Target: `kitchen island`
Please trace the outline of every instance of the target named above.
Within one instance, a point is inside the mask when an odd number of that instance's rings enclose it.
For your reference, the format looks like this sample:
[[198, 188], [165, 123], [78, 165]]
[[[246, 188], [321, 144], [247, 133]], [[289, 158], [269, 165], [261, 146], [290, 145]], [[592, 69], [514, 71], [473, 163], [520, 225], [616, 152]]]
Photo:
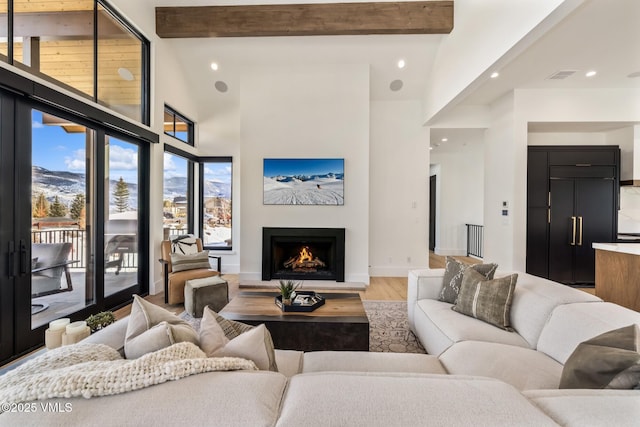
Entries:
[[640, 311], [640, 243], [592, 243], [596, 253], [595, 272], [595, 291], [596, 295], [606, 301], [618, 304], [636, 311]]

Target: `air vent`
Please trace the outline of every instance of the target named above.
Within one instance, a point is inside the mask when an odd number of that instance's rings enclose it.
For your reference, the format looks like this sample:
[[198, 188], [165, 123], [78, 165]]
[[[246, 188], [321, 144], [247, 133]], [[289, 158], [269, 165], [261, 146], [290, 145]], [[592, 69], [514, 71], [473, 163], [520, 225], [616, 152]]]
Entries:
[[577, 70], [560, 70], [549, 76], [547, 79], [552, 80], [561, 80], [571, 76], [577, 72]]

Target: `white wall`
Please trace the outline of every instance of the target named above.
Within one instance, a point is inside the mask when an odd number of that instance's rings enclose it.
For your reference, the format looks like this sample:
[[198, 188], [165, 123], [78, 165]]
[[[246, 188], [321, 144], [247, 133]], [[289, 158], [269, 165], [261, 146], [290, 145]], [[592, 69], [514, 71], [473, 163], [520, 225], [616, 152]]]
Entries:
[[433, 68], [426, 85], [425, 98], [425, 120], [430, 120], [445, 107], [452, 107], [454, 99], [472, 88], [474, 82], [488, 78], [490, 73], [529, 46], [548, 29], [582, 3], [582, 0], [456, 0], [454, 10], [454, 29], [450, 34], [445, 36], [436, 56]]
[[441, 152], [438, 147], [431, 152], [430, 163], [437, 177], [436, 232], [436, 246], [434, 252], [440, 255], [466, 255], [467, 240], [465, 223], [484, 225], [484, 196], [485, 192], [484, 183], [484, 130], [478, 130], [476, 140], [472, 141], [454, 151]]
[[528, 134], [528, 145], [536, 146], [551, 145], [605, 145], [606, 143], [605, 134], [601, 132], [532, 132]]
[[[241, 149], [240, 181], [242, 186], [240, 200], [242, 207], [240, 215], [240, 280], [259, 280], [261, 276], [262, 227], [344, 227], [346, 231], [345, 281], [368, 282], [369, 230], [369, 67], [365, 65], [343, 65], [345, 66], [263, 67], [248, 70], [243, 77], [240, 97]], [[263, 205], [263, 158], [345, 158], [345, 206], [283, 206]]]
[[370, 182], [369, 273], [373, 276], [406, 276], [409, 269], [428, 265], [428, 247], [429, 135], [427, 129], [421, 126], [421, 102], [416, 101], [371, 102], [370, 174]]
[[[640, 126], [629, 126], [623, 128], [603, 133], [606, 144], [611, 145], [619, 145], [621, 152], [620, 162], [621, 160], [620, 180], [622, 181], [634, 179], [634, 175], [640, 178], [640, 163], [635, 168], [635, 157], [640, 161], [640, 156], [638, 152], [640, 149], [640, 135], [634, 135], [634, 128], [638, 128], [640, 131]], [[636, 149], [635, 138], [638, 137], [638, 144]]]
[[[499, 263], [504, 268], [524, 271], [526, 264], [526, 182], [528, 133], [527, 126], [528, 122], [569, 122], [573, 123], [588, 122], [640, 122], [640, 90], [626, 89], [595, 90], [518, 90], [504, 97], [492, 106], [494, 119], [486, 134], [485, 143], [485, 259]], [[500, 215], [500, 204], [503, 200], [508, 201], [510, 206], [510, 215], [506, 219]]]
[[[518, 212], [516, 200], [516, 194], [523, 192], [518, 186], [521, 176], [526, 184], [526, 146], [517, 146], [514, 136], [516, 132], [514, 125], [514, 98], [513, 93], [505, 96], [493, 105], [492, 123], [485, 133], [484, 157], [485, 161], [484, 236], [484, 261], [498, 263], [501, 269], [510, 269], [514, 263], [514, 228], [519, 219], [518, 215], [526, 216], [522, 210]], [[508, 216], [502, 216], [503, 202], [508, 202]], [[524, 147], [524, 157], [521, 153]]]

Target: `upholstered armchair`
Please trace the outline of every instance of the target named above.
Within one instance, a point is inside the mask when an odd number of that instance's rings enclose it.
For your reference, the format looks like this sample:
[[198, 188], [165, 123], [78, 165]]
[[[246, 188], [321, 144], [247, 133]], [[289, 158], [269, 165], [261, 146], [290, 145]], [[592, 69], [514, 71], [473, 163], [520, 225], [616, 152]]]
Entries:
[[[162, 258], [159, 260], [163, 267], [165, 299], [165, 304], [179, 304], [184, 302], [184, 288], [187, 280], [216, 276], [220, 274], [221, 261], [219, 256], [209, 256], [207, 252], [203, 252], [203, 247], [202, 240], [198, 238], [191, 238], [189, 245], [193, 245], [196, 247], [185, 251], [183, 249], [185, 244], [180, 244], [179, 239], [165, 240], [161, 242], [161, 250]], [[209, 264], [209, 258], [217, 259], [217, 271], [211, 268]]]

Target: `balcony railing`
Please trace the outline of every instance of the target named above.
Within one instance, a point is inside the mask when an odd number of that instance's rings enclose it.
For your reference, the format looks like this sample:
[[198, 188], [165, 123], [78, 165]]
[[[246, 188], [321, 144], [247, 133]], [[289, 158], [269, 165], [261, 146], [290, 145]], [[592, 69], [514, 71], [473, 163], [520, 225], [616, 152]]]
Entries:
[[479, 258], [483, 258], [483, 226], [474, 224], [466, 224], [467, 232], [467, 256], [474, 256]]
[[[88, 260], [86, 230], [74, 229], [49, 229], [47, 230], [32, 230], [31, 239], [32, 244], [45, 243], [61, 243], [68, 242], [72, 243], [72, 249], [70, 259], [76, 260], [71, 269], [86, 269]], [[107, 254], [108, 259], [104, 262], [115, 261], [122, 255], [121, 269], [138, 268], [138, 256], [137, 252], [125, 252], [123, 253], [113, 253]]]

